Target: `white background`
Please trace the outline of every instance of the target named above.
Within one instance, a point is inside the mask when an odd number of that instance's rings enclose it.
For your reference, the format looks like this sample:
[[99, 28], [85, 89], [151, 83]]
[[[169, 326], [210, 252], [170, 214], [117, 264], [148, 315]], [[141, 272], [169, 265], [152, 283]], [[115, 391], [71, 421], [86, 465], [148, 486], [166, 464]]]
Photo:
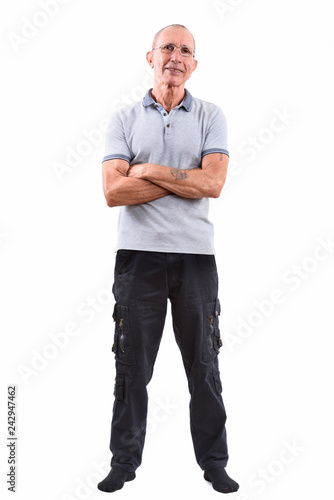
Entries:
[[[320, 248], [320, 241], [334, 241], [332, 153], [333, 115], [333, 31], [329, 0], [236, 0], [105, 1], [69, 0], [43, 16], [42, 0], [21, 1], [1, 3], [1, 175], [0, 184], [1, 332], [1, 498], [7, 498], [7, 425], [6, 396], [8, 383], [18, 386], [17, 499], [62, 500], [107, 498], [94, 486], [108, 470], [110, 423], [113, 399], [114, 361], [111, 349], [113, 333], [111, 289], [118, 209], [108, 209], [102, 193], [101, 162], [105, 150], [101, 134], [95, 132], [95, 144], [87, 143], [87, 133], [93, 134], [117, 105], [142, 98], [152, 79], [145, 57], [154, 34], [166, 24], [184, 23], [196, 37], [198, 66], [187, 87], [195, 96], [222, 106], [229, 124], [230, 175], [219, 200], [213, 200], [211, 215], [216, 227], [216, 245], [222, 307], [221, 326], [224, 344], [220, 357], [230, 454], [228, 473], [241, 483], [237, 500], [315, 498], [329, 498], [332, 494], [332, 365], [334, 245]], [[150, 389], [149, 430], [142, 464], [135, 480], [118, 493], [118, 498], [169, 498], [185, 489], [192, 498], [214, 498], [218, 495], [204, 479], [194, 457], [188, 424], [188, 395], [186, 379], [168, 318]], [[55, 172], [73, 150], [77, 151], [76, 164]], [[272, 117], [285, 113], [285, 123]], [[62, 339], [63, 347], [57, 347], [54, 338]], [[280, 297], [280, 303], [270, 303], [274, 296]]]

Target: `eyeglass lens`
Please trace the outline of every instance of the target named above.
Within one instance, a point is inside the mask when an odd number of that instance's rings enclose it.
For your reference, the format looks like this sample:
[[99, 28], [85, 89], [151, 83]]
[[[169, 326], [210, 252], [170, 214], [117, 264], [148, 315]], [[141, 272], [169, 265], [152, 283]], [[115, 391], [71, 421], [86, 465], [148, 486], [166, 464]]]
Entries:
[[[174, 52], [176, 48], [176, 46], [172, 44], [168, 44], [161, 46], [162, 53], [166, 53], [170, 54]], [[192, 55], [192, 51], [189, 47], [185, 46], [181, 46], [179, 49], [181, 55], [185, 56], [189, 56]]]

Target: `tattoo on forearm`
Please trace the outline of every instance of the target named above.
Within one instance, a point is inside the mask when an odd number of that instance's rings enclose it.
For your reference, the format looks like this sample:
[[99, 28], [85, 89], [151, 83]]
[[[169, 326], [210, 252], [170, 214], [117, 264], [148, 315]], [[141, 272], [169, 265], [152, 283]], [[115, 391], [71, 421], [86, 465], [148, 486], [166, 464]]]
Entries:
[[223, 153], [220, 153], [220, 161], [223, 161]]
[[188, 174], [186, 170], [181, 170], [173, 168], [170, 171], [171, 175], [175, 178], [175, 181], [182, 180], [188, 178]]

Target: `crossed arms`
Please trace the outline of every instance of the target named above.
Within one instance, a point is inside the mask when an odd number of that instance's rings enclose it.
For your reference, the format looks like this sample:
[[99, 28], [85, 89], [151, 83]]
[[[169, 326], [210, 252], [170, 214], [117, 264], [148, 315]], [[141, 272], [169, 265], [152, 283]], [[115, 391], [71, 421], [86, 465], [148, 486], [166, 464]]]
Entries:
[[119, 159], [104, 161], [102, 168], [104, 194], [109, 207], [128, 205], [135, 205], [145, 203], [173, 194], [186, 198], [193, 199], [207, 197], [218, 198], [224, 185], [226, 177], [228, 164], [228, 155], [220, 153], [214, 153], [203, 156], [201, 168], [183, 170], [150, 163], [138, 164], [130, 166], [127, 161]]

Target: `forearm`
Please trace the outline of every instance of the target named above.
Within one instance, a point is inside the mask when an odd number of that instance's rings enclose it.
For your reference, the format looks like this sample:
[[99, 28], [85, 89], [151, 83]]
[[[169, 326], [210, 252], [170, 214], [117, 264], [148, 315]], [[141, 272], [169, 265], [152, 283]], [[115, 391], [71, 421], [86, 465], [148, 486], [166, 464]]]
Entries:
[[103, 162], [102, 167], [103, 190], [107, 203], [109, 207], [143, 204], [163, 197], [171, 193], [167, 190], [146, 180], [128, 177], [129, 165], [127, 161], [120, 159], [114, 159]]
[[143, 179], [159, 186], [179, 196], [193, 199], [207, 197], [218, 197], [222, 188], [218, 186], [217, 179], [213, 176], [208, 171], [197, 168], [184, 170], [148, 163], [131, 166], [129, 170], [128, 175], [138, 179]]
[[163, 197], [171, 193], [164, 188], [145, 180], [127, 177], [121, 177], [109, 187], [107, 194], [105, 193], [108, 206], [112, 207], [119, 206], [143, 204]]

